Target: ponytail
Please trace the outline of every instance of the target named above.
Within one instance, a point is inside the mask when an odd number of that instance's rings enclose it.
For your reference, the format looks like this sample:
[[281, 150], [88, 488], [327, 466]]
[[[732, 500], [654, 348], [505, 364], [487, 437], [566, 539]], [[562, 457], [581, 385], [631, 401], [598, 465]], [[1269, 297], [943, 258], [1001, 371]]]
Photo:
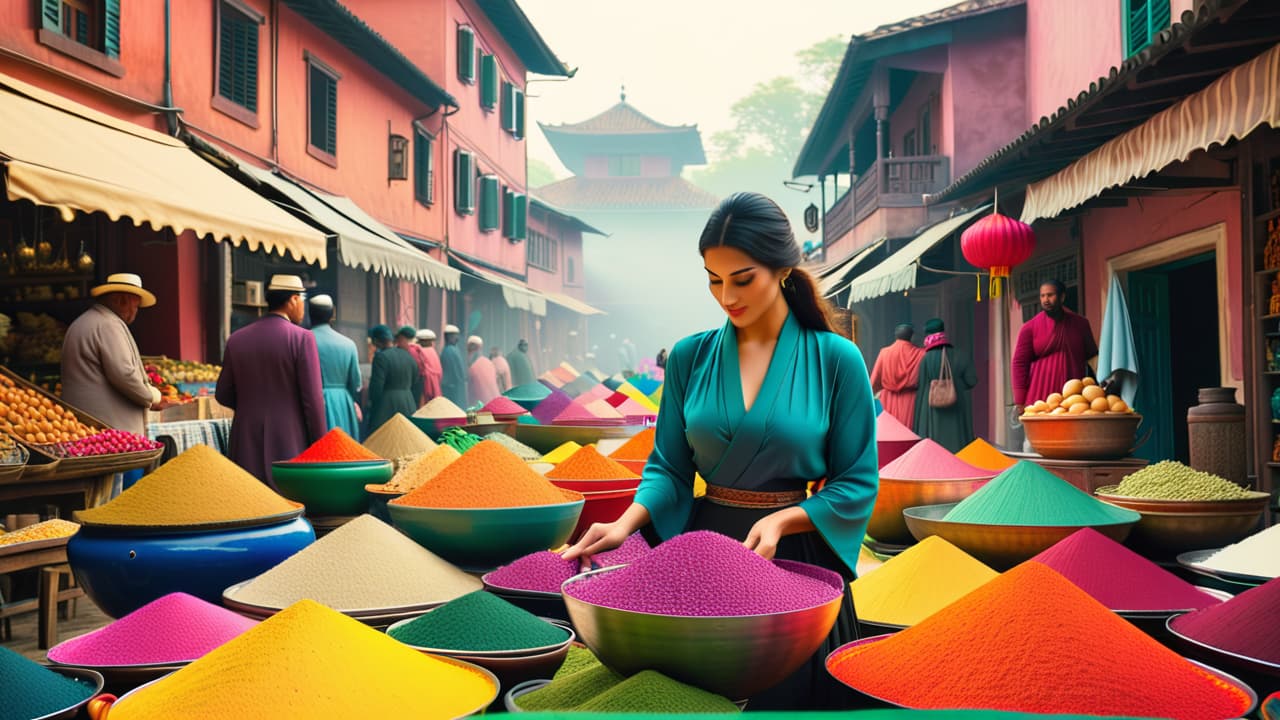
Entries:
[[813, 276], [803, 269], [793, 268], [783, 285], [783, 295], [792, 313], [801, 326], [807, 329], [818, 331], [835, 332], [832, 322], [832, 309], [830, 304], [819, 292]]

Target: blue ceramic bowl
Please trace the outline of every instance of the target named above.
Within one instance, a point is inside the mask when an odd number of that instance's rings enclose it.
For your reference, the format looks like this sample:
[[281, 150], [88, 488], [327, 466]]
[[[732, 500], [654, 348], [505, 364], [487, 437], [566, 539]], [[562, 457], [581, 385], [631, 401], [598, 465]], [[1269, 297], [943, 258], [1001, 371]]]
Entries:
[[465, 570], [472, 571], [487, 571], [536, 551], [559, 547], [569, 538], [584, 507], [583, 499], [554, 505], [485, 509], [438, 509], [397, 505], [393, 502], [387, 505], [394, 526], [427, 549]]
[[315, 541], [314, 529], [306, 519], [298, 517], [285, 522], [268, 525], [158, 534], [126, 528], [82, 527], [67, 543], [67, 556], [77, 582], [98, 607], [111, 617], [118, 618], [166, 594], [180, 591], [220, 605], [223, 590], [232, 585], [259, 575]]

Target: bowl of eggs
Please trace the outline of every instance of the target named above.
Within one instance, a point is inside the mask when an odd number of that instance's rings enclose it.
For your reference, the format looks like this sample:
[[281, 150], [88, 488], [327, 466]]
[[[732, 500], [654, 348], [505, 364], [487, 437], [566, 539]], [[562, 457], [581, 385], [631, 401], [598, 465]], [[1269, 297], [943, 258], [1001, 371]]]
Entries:
[[1028, 405], [1020, 419], [1031, 447], [1044, 458], [1074, 460], [1116, 459], [1129, 455], [1135, 444], [1137, 429], [1142, 419], [1120, 396], [1110, 394], [1092, 378], [1068, 380], [1062, 391]]

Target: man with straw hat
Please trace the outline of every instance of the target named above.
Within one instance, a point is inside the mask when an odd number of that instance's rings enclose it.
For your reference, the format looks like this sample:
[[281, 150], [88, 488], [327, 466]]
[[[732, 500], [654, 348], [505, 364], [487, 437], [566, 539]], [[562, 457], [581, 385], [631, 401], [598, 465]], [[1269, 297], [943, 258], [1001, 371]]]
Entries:
[[443, 371], [439, 354], [433, 346], [437, 336], [435, 332], [429, 329], [422, 329], [417, 331], [416, 338], [423, 355], [425, 364], [423, 396], [427, 402], [441, 395], [441, 379]]
[[64, 400], [101, 420], [111, 427], [145, 435], [147, 409], [161, 409], [164, 405], [161, 394], [148, 380], [137, 345], [128, 327], [135, 320], [139, 308], [155, 306], [156, 296], [143, 288], [140, 276], [130, 273], [116, 273], [108, 276], [106, 282], [91, 289], [89, 293], [99, 301], [76, 319], [68, 328], [62, 348], [61, 375]]
[[359, 439], [360, 410], [357, 404], [362, 384], [357, 348], [354, 342], [334, 329], [331, 324], [336, 312], [331, 295], [321, 294], [309, 299], [312, 330], [317, 345], [321, 374], [327, 428], [341, 427], [351, 438]]
[[440, 354], [442, 366], [442, 394], [460, 408], [465, 408], [467, 404], [467, 366], [460, 352], [457, 347], [460, 331], [456, 325], [448, 324], [444, 329], [445, 346]]
[[299, 326], [305, 311], [305, 291], [301, 278], [295, 275], [276, 274], [272, 276], [266, 291], [268, 314], [234, 333], [227, 339], [222, 372], [217, 383], [216, 400], [235, 411], [231, 429], [229, 457], [247, 471], [270, 485], [272, 462], [293, 458], [326, 433], [327, 429], [319, 358], [315, 335]]

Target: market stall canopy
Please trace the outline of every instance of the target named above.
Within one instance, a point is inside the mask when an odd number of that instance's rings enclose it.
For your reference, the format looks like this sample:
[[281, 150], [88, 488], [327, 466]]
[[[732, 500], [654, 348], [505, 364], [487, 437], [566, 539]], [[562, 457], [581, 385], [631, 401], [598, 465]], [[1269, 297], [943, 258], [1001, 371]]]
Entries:
[[279, 174], [240, 162], [239, 169], [249, 176], [274, 189], [296, 204], [297, 208], [337, 237], [339, 261], [348, 266], [451, 290], [460, 290], [460, 273], [412, 246], [363, 210], [350, 199], [307, 188]]
[[544, 292], [546, 299], [569, 310], [584, 316], [599, 315], [603, 315], [607, 313], [582, 301], [567, 295], [551, 292]]
[[451, 250], [448, 255], [451, 263], [456, 267], [466, 273], [485, 282], [498, 286], [508, 307], [517, 310], [527, 311], [539, 316], [545, 316], [547, 298], [542, 294], [527, 287], [516, 280], [503, 277], [495, 272], [483, 269], [473, 261], [464, 257], [459, 253]]
[[77, 212], [102, 212], [114, 221], [127, 216], [137, 225], [145, 223], [156, 229], [167, 227], [178, 233], [188, 230], [256, 250], [289, 254], [300, 261], [326, 266], [325, 236], [206, 163], [179, 140], [99, 112], [0, 73], [0, 159], [7, 167], [5, 186], [9, 200], [23, 199], [57, 209], [68, 223]]
[[839, 293], [848, 287], [855, 278], [863, 262], [867, 259], [886, 242], [887, 238], [882, 237], [874, 241], [851, 256], [827, 269], [820, 272], [818, 286], [820, 294], [824, 297], [830, 297]]
[[1280, 128], [1280, 45], [1276, 45], [1256, 58], [1235, 68], [1205, 88], [1155, 115], [1140, 125], [1107, 142], [1055, 174], [1028, 186], [1021, 219], [1028, 224], [1042, 218], [1052, 218], [1095, 197], [1107, 189], [1123, 185], [1161, 169], [1173, 162], [1186, 160], [1192, 153], [1244, 137], [1262, 124]]
[[961, 229], [981, 213], [992, 208], [989, 203], [974, 209], [935, 223], [882, 262], [853, 280], [850, 286], [850, 303], [874, 298], [891, 293], [905, 291], [916, 287], [917, 273], [920, 258], [935, 245]]

